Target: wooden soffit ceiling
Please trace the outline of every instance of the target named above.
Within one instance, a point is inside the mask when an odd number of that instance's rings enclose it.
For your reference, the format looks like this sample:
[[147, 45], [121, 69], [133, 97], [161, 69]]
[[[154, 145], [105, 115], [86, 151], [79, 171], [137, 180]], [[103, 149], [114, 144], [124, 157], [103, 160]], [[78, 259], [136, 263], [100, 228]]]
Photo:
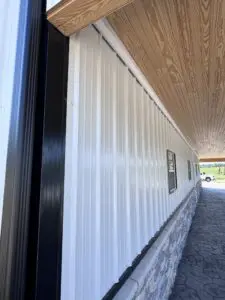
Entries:
[[47, 15], [48, 21], [54, 25], [58, 30], [66, 36], [69, 36], [81, 29], [85, 27], [91, 23], [93, 23], [103, 17], [107, 16], [117, 10], [125, 6], [134, 1], [135, 0], [60, 0], [48, 0], [50, 5], [52, 2], [52, 8], [48, 10]]
[[198, 152], [200, 157], [224, 157], [225, 151], [225, 0], [137, 0], [107, 17], [109, 22], [130, 53], [169, 112], [184, 134]]

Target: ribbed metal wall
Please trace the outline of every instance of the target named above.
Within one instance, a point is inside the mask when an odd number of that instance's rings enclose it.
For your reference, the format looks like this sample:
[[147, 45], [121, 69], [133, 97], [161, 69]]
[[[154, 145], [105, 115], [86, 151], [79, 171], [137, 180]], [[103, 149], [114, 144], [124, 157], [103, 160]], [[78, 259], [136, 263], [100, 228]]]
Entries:
[[[38, 171], [37, 168], [33, 168], [33, 142], [36, 136], [34, 138], [34, 123], [36, 116], [36, 107], [41, 107], [40, 103], [41, 97], [38, 98], [38, 105], [36, 105], [38, 86], [38, 78], [40, 74], [39, 62], [40, 36], [41, 26], [44, 21], [44, 1], [35, 0], [4, 1], [0, 1], [0, 34], [1, 38], [0, 47], [0, 119], [1, 136], [0, 157], [0, 172], [1, 176], [0, 181], [0, 202], [4, 193], [4, 201], [1, 225], [0, 252], [0, 264], [1, 268], [0, 281], [0, 299], [15, 299], [19, 300], [24, 299], [29, 285], [27, 285], [27, 268], [29, 265], [31, 252], [30, 251], [35, 243], [35, 239], [28, 241], [29, 229], [36, 229], [36, 225], [30, 228], [30, 216], [33, 216], [31, 206], [36, 210], [38, 206], [38, 198], [40, 187], [36, 188], [37, 193], [31, 198], [31, 185], [33, 190], [35, 185], [37, 186], [39, 182], [32, 183], [32, 173]], [[41, 128], [41, 118], [39, 118], [37, 123]], [[37, 224], [39, 218], [35, 218]], [[32, 205], [29, 204], [32, 199]], [[36, 255], [34, 259], [36, 263]], [[39, 97], [41, 93], [38, 92]]]
[[[181, 202], [194, 185], [196, 180], [194, 169], [192, 171], [192, 180], [188, 181], [188, 172], [187, 161], [197, 162], [196, 158], [192, 151], [130, 72], [117, 55], [94, 28], [88, 28], [70, 39], [70, 45], [67, 124], [64, 214], [62, 284], [62, 300], [98, 300], [102, 298], [151, 239]], [[166, 148], [176, 152], [178, 183], [178, 188], [172, 195], [168, 194]]]
[[8, 144], [10, 124], [11, 108], [12, 104], [13, 92], [14, 91], [13, 86], [15, 67], [16, 51], [17, 47], [18, 27], [20, 8], [20, 1], [6, 0], [1, 0], [0, 5], [0, 73], [0, 129], [1, 135], [0, 158], [0, 230], [1, 232], [3, 197], [4, 193], [5, 181], [6, 164]]

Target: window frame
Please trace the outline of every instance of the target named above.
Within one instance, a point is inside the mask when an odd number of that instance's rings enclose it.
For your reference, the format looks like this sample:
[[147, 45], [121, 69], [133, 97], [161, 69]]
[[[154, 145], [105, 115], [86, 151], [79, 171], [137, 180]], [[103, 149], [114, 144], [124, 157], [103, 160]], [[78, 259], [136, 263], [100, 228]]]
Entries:
[[[177, 173], [176, 158], [176, 154], [172, 151], [168, 149], [167, 150], [166, 154], [167, 156], [167, 164], [168, 182], [168, 188], [169, 194], [170, 194], [174, 193], [177, 189]], [[172, 183], [172, 187], [171, 185]]]
[[190, 182], [192, 179], [192, 175], [191, 162], [190, 160], [187, 160], [188, 168], [188, 178]]
[[200, 172], [200, 167], [198, 163], [195, 163], [195, 168], [196, 176], [200, 176], [198, 175], [202, 172]]

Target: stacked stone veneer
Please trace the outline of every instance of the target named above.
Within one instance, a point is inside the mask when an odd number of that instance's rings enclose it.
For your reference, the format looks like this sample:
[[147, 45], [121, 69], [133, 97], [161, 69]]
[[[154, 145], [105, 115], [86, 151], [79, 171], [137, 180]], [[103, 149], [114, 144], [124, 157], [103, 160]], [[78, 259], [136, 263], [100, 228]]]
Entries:
[[169, 297], [175, 278], [178, 265], [181, 258], [186, 239], [195, 211], [201, 188], [201, 184], [200, 181], [183, 202], [181, 206], [166, 226], [158, 238], [154, 243], [142, 260], [117, 294], [114, 299], [119, 300], [126, 300], [130, 299], [141, 300], [165, 300]]

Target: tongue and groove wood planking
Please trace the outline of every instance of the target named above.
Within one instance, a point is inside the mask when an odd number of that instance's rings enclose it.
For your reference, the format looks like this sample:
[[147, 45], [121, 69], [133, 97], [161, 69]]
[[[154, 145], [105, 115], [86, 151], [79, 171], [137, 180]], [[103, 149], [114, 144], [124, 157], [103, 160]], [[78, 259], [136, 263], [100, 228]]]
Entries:
[[72, 34], [103, 17], [104, 17], [126, 5], [134, 1], [132, 0], [63, 0], [55, 3], [55, 4], [47, 13], [47, 17], [49, 22], [53, 24], [58, 30], [66, 36], [70, 36]]
[[132, 56], [184, 134], [199, 153], [200, 157], [220, 157], [225, 155], [225, 49], [225, 1], [221, 0], [137, 0], [107, 17], [109, 22]]

